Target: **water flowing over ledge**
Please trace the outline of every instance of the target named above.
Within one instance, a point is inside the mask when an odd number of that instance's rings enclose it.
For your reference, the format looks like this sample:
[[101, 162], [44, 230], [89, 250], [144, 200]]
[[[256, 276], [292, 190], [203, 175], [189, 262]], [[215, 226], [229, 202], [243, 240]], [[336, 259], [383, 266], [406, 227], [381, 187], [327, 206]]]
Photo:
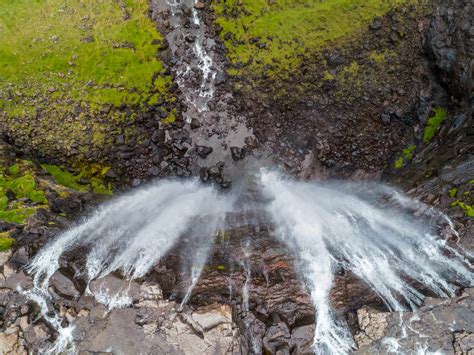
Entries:
[[[342, 354], [350, 352], [355, 346], [352, 336], [344, 321], [336, 316], [329, 298], [335, 273], [341, 270], [351, 271], [373, 290], [393, 312], [415, 309], [424, 299], [421, 289], [430, 291], [441, 297], [453, 296], [457, 285], [473, 285], [472, 266], [467, 259], [473, 257], [448, 245], [438, 232], [440, 225], [451, 226], [448, 218], [441, 213], [408, 197], [402, 193], [385, 185], [336, 182], [328, 183], [298, 182], [274, 172], [262, 171], [255, 177], [258, 205], [243, 192], [245, 188], [221, 193], [211, 186], [200, 184], [197, 180], [181, 181], [158, 181], [106, 203], [76, 226], [60, 235], [41, 250], [28, 267], [28, 271], [34, 274], [34, 289], [28, 291], [32, 299], [41, 302], [48, 298], [48, 281], [59, 268], [61, 259], [72, 252], [81, 251], [85, 256], [81, 275], [90, 283], [117, 271], [130, 280], [143, 277], [184, 237], [189, 241], [186, 254], [190, 278], [189, 286], [179, 308], [188, 302], [209, 255], [216, 233], [226, 229], [226, 215], [243, 213], [242, 219], [249, 224], [244, 212], [259, 206], [267, 224], [271, 226], [274, 236], [286, 244], [294, 255], [301, 279], [305, 282], [316, 311], [316, 328], [313, 348], [319, 354]], [[56, 344], [55, 351], [60, 347], [66, 350], [72, 329], [62, 329], [60, 319], [50, 317], [49, 321], [63, 336]], [[251, 281], [251, 270], [243, 259], [247, 277], [243, 290], [244, 308], [248, 308], [248, 286]], [[97, 301], [109, 304], [104, 298], [112, 298], [117, 295], [94, 294]]]

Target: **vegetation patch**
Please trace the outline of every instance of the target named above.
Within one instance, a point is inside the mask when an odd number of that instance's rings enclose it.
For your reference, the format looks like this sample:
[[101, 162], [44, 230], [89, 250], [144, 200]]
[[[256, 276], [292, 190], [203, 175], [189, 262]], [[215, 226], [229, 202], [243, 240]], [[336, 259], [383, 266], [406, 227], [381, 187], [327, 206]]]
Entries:
[[43, 191], [38, 185], [35, 177], [31, 169], [32, 163], [28, 161], [23, 161], [9, 167], [0, 166], [0, 219], [10, 223], [14, 223], [21, 224], [39, 208], [46, 207], [48, 202]]
[[[325, 1], [315, 0], [219, 0], [212, 3], [217, 16], [216, 23], [222, 27], [221, 36], [228, 50], [230, 62], [235, 66], [228, 73], [232, 74], [253, 73], [261, 73], [264, 69], [279, 73], [282, 69], [293, 70], [308, 54], [335, 42], [339, 43], [349, 41], [372, 22], [375, 17], [384, 15], [394, 6], [407, 2], [402, 0], [329, 0]], [[381, 60], [381, 55], [377, 54], [375, 60]]]
[[434, 111], [434, 115], [428, 119], [428, 121], [424, 131], [423, 139], [424, 143], [428, 143], [432, 140], [441, 124], [446, 118], [447, 113], [446, 109], [439, 107], [441, 108], [435, 108]]
[[452, 199], [451, 207], [458, 207], [462, 209], [466, 216], [470, 217], [474, 217], [474, 210], [472, 188], [473, 182], [474, 181], [470, 180], [456, 187], [451, 188], [448, 192], [448, 196]]
[[103, 152], [102, 147], [113, 144], [114, 136], [119, 135], [124, 122], [133, 123], [137, 114], [145, 110], [150, 104], [174, 102], [175, 98], [170, 92], [171, 78], [164, 73], [164, 69], [156, 54], [159, 45], [163, 39], [148, 16], [148, 0], [104, 0], [100, 1], [64, 0], [37, 1], [33, 0], [0, 0], [0, 126], [13, 137], [19, 137], [42, 153], [48, 155], [53, 152], [62, 157], [80, 157], [91, 151], [97, 154]]
[[394, 165], [395, 169], [400, 169], [402, 168], [413, 158], [414, 152], [416, 148], [413, 144], [410, 144], [407, 148], [403, 149], [402, 154], [397, 160], [396, 158]]
[[464, 212], [466, 216], [470, 217], [474, 217], [474, 206], [460, 201], [454, 201], [451, 205], [452, 207], [459, 206]]
[[[47, 209], [49, 205], [45, 192], [53, 190], [62, 198], [67, 198], [71, 189], [86, 192], [88, 191], [101, 194], [112, 194], [112, 190], [110, 184], [105, 184], [105, 175], [110, 167], [105, 167], [98, 164], [91, 164], [77, 167], [81, 172], [78, 174], [74, 174], [60, 167], [52, 165], [47, 165], [39, 166], [30, 161], [18, 159], [13, 160], [8, 163], [0, 159], [0, 220], [11, 223], [22, 224], [26, 223], [28, 218], [34, 214], [38, 209], [43, 208]], [[48, 179], [44, 179], [46, 174], [51, 175], [57, 184], [53, 183]]]
[[101, 194], [107, 194], [109, 195], [113, 193], [110, 184], [105, 184], [103, 180], [105, 176], [110, 167], [102, 167], [98, 164], [93, 164], [82, 169], [81, 173], [74, 174], [63, 168], [53, 165], [44, 164], [42, 166], [53, 178], [58, 184], [77, 191], [90, 191]]
[[0, 252], [4, 252], [10, 250], [14, 243], [14, 239], [10, 237], [10, 236], [8, 232], [0, 232]]

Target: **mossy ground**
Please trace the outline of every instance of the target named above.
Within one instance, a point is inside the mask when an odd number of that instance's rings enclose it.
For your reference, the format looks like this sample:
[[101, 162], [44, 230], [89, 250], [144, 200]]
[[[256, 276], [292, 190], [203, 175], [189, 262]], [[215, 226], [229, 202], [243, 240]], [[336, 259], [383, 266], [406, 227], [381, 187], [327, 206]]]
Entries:
[[[49, 207], [49, 202], [47, 198], [47, 190], [53, 190], [61, 197], [68, 198], [70, 189], [82, 192], [92, 192], [100, 194], [113, 194], [110, 185], [104, 182], [104, 177], [109, 168], [96, 165], [84, 166], [79, 174], [74, 174], [60, 167], [52, 165], [45, 165], [41, 166], [26, 160], [16, 159], [15, 163], [9, 166], [0, 165], [0, 220], [11, 223], [20, 224], [26, 223], [27, 219], [39, 209]], [[52, 176], [54, 182], [49, 181], [46, 177], [48, 174]]]
[[392, 7], [407, 2], [402, 0], [330, 0], [326, 1], [314, 0], [277, 0], [273, 1], [259, 0], [218, 0], [213, 2], [213, 8], [217, 15], [216, 23], [222, 27], [221, 35], [227, 48], [230, 61], [235, 67], [228, 72], [232, 74], [239, 74], [260, 73], [264, 70], [269, 70], [278, 75], [283, 75], [286, 70], [293, 70], [309, 55], [333, 43], [339, 43], [346, 42], [352, 39], [376, 17], [384, 15]]
[[10, 237], [10, 236], [8, 232], [1, 232], [0, 235], [0, 252], [8, 251], [13, 245], [14, 243], [14, 239]]
[[474, 181], [470, 180], [457, 187], [451, 188], [448, 192], [448, 196], [452, 199], [451, 206], [452, 207], [461, 209], [467, 217], [474, 217]]
[[33, 170], [33, 164], [28, 161], [19, 161], [10, 167], [0, 166], [0, 219], [7, 222], [21, 224], [39, 208], [43, 208], [47, 207], [48, 202], [46, 198], [45, 193], [38, 182]]
[[176, 100], [169, 91], [172, 79], [164, 74], [163, 66], [156, 56], [156, 51], [162, 39], [148, 15], [148, 2], [144, 0], [105, 0], [101, 1], [63, 0], [36, 1], [32, 0], [0, 0], [0, 114], [1, 124], [11, 137], [22, 139], [40, 153], [49, 156], [55, 155], [79, 160], [86, 155], [99, 155], [104, 146], [113, 144], [114, 137], [120, 134], [126, 124], [133, 124], [137, 115], [149, 105]]
[[442, 122], [446, 119], [447, 113], [446, 109], [440, 107], [434, 109], [434, 115], [429, 118], [425, 128], [424, 131], [423, 139], [424, 143], [429, 143], [433, 138]]
[[415, 149], [416, 149], [415, 145], [411, 144], [406, 148], [402, 150], [402, 155], [395, 161], [394, 165], [395, 169], [400, 169], [404, 167], [413, 157]]

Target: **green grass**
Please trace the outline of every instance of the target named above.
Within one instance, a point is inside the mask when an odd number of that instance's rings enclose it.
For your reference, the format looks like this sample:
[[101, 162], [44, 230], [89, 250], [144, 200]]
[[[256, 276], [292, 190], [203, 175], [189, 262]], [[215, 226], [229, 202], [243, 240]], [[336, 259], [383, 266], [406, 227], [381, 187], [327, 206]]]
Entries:
[[[110, 184], [106, 185], [104, 184], [103, 179], [109, 168], [110, 167], [101, 167], [97, 164], [87, 167], [83, 167], [80, 173], [74, 174], [60, 167], [53, 165], [44, 164], [42, 166], [53, 178], [58, 184], [77, 191], [91, 191], [96, 193], [109, 195], [113, 194]], [[81, 183], [81, 178], [86, 178], [89, 183]]]
[[442, 122], [446, 119], [447, 111], [443, 108], [438, 108], [434, 109], [434, 116], [430, 117], [424, 130], [424, 132], [423, 139], [424, 143], [429, 143], [433, 138]]
[[[250, 72], [259, 73], [265, 68], [277, 72], [282, 69], [291, 70], [302, 61], [307, 54], [321, 49], [333, 43], [338, 43], [350, 40], [368, 26], [375, 17], [384, 15], [391, 7], [408, 1], [400, 0], [277, 0], [272, 1], [262, 0], [222, 0], [213, 2], [213, 8], [218, 16], [216, 21], [223, 29], [221, 35], [229, 52], [230, 61], [234, 64], [239, 63], [245, 63]], [[242, 74], [242, 69], [234, 69], [229, 74]], [[264, 43], [265, 48], [261, 49], [257, 47], [257, 43]], [[380, 55], [376, 55], [376, 60], [382, 60]]]
[[[71, 165], [84, 160], [85, 155], [101, 161], [107, 157], [101, 156], [105, 146], [110, 147], [123, 128], [150, 104], [160, 102], [171, 104], [176, 100], [169, 90], [171, 78], [165, 75], [163, 65], [156, 57], [156, 53], [163, 38], [148, 15], [148, 0], [102, 0], [96, 1], [74, 0], [0, 0], [0, 130], [4, 129], [10, 136], [22, 138], [44, 156], [67, 157]], [[131, 109], [131, 114], [120, 109], [124, 105]]]
[[125, 21], [124, 13], [119, 5], [120, 1], [107, 0], [99, 1], [59, 0], [38, 1], [32, 0], [0, 0], [0, 82], [4, 90], [10, 86], [14, 92], [18, 88], [20, 96], [46, 95], [50, 97], [55, 95], [59, 98], [66, 87], [71, 96], [91, 103], [104, 104], [134, 103], [144, 99], [141, 93], [153, 89], [164, 92], [167, 80], [160, 78], [152, 83], [153, 73], [162, 71], [162, 66], [155, 56], [157, 45], [162, 39], [147, 15], [148, 3], [144, 0], [133, 0], [123, 1], [130, 18]]
[[9, 233], [7, 232], [1, 232], [0, 235], [0, 252], [8, 251], [12, 247], [14, 243], [14, 239], [10, 237]]

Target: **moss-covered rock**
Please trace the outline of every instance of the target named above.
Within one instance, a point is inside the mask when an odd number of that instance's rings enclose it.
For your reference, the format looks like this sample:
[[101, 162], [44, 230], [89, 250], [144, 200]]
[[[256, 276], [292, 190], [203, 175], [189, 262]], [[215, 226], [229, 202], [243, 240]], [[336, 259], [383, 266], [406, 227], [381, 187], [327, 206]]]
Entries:
[[235, 75], [252, 75], [270, 72], [275, 75], [287, 76], [298, 67], [300, 63], [310, 56], [334, 43], [343, 44], [355, 39], [376, 17], [383, 16], [394, 6], [408, 2], [407, 0], [372, 0], [368, 1], [340, 0], [321, 1], [317, 0], [278, 0], [274, 1], [258, 0], [235, 0], [228, 1], [218, 0], [213, 2], [213, 8], [217, 16], [216, 23], [222, 28], [221, 37], [227, 47], [229, 59], [233, 67], [229, 72]]
[[0, 235], [0, 252], [8, 251], [13, 245], [14, 243], [14, 239], [10, 237], [10, 236], [8, 232], [1, 232]]

